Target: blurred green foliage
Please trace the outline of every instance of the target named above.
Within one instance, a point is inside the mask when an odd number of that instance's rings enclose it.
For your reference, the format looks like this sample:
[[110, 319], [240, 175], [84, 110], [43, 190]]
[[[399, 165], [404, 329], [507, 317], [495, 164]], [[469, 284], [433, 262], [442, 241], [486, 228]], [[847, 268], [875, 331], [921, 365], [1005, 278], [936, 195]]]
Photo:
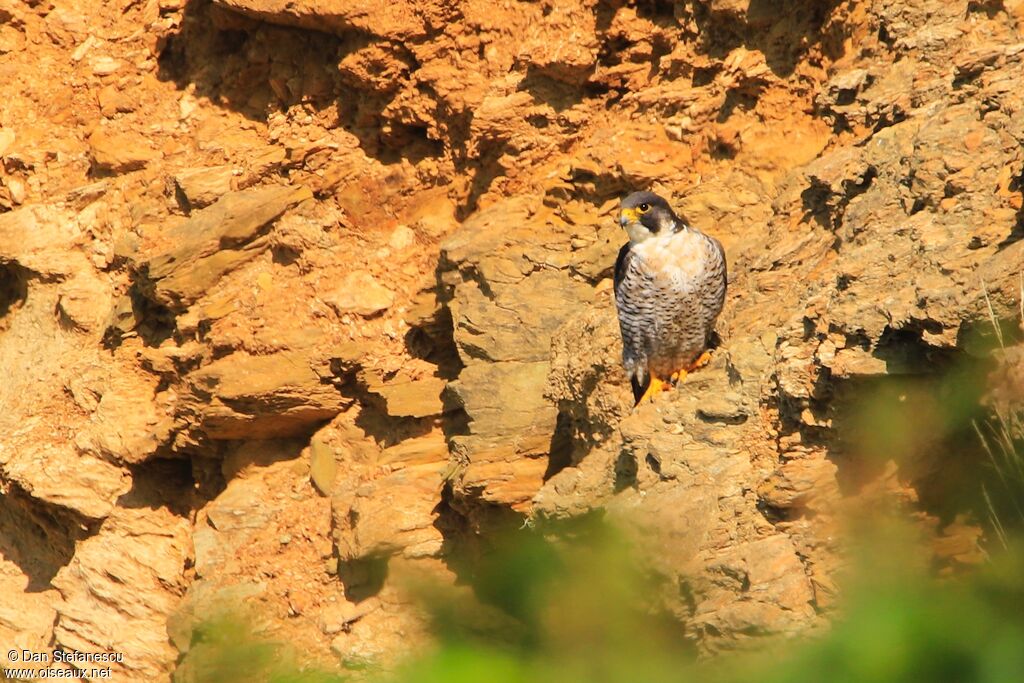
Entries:
[[384, 683], [469, 683], [484, 680], [496, 683], [591, 682], [667, 682], [738, 683], [757, 680], [767, 683], [873, 682], [900, 683], [1003, 683], [1024, 680], [1024, 548], [1018, 544], [996, 554], [988, 565], [957, 578], [934, 578], [910, 529], [890, 522], [870, 523], [851, 554], [859, 559], [844, 579], [844, 603], [831, 630], [802, 639], [767, 638], [759, 651], [723, 655], [699, 662], [679, 623], [656, 610], [657, 598], [664, 586], [631, 563], [623, 540], [607, 528], [595, 524], [586, 534], [568, 539], [524, 529], [495, 548], [474, 570], [474, 593], [424, 584], [415, 587], [433, 616], [437, 641], [427, 651], [387, 672], [370, 670], [346, 675], [300, 669], [294, 648], [262, 639], [236, 619], [222, 617], [200, 629], [178, 680], [199, 682], [262, 681], [290, 683], [366, 680]]
[[705, 683], [1006, 683], [1024, 680], [1024, 413], [986, 414], [980, 410], [985, 374], [976, 366], [955, 366], [946, 374], [888, 380], [853, 399], [845, 427], [852, 461], [874, 469], [891, 460], [932, 492], [923, 491], [921, 502], [942, 517], [942, 502], [954, 510], [988, 511], [992, 535], [998, 538], [985, 565], [942, 578], [930, 564], [931, 554], [917, 527], [874, 509], [852, 522], [846, 552], [851, 562], [840, 582], [841, 601], [828, 629], [798, 638], [762, 637], [757, 650], [699, 658], [679, 616], [663, 612], [683, 588], [651, 573], [623, 535], [594, 517], [555, 527], [517, 529], [464, 557], [449, 557], [462, 585], [446, 587], [415, 576], [404, 583], [430, 615], [434, 642], [408, 661], [346, 674], [303, 669], [294, 646], [271, 642], [255, 634], [244, 619], [223, 616], [194, 631], [192, 647], [175, 677], [182, 683], [261, 681], [298, 683], [352, 680], [392, 683], [700, 682]]
[[1024, 409], [1003, 408], [994, 410], [994, 414], [986, 420], [975, 423], [978, 437], [988, 455], [991, 473], [982, 487], [983, 494], [989, 513], [989, 521], [994, 533], [1004, 548], [1010, 544], [1010, 538], [1024, 529]]
[[[974, 683], [1024, 680], [1024, 547], [1009, 548], [975, 573], [945, 580], [935, 579], [917, 558], [924, 556], [906, 536], [891, 529], [857, 549], [859, 561], [844, 587], [844, 607], [833, 628], [819, 640], [794, 646], [781, 661], [755, 670], [765, 682], [809, 683], [827, 680], [835, 683], [888, 682]], [[745, 679], [734, 676], [712, 679], [731, 682]]]

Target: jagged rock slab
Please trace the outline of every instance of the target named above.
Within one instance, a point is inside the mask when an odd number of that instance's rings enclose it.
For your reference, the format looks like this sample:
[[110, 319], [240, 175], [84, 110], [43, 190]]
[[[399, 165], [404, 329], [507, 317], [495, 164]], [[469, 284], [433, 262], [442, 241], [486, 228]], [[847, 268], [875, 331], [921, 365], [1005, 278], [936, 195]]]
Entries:
[[158, 380], [155, 376], [124, 372], [112, 372], [100, 365], [84, 369], [65, 384], [78, 407], [90, 415], [89, 424], [76, 435], [75, 444], [81, 452], [90, 454], [118, 464], [136, 464], [150, 458], [159, 447], [168, 441], [173, 427], [172, 407], [165, 393], [157, 400], [156, 391]]
[[40, 443], [33, 448], [24, 448], [15, 453], [0, 445], [0, 476], [16, 484], [32, 497], [51, 505], [66, 509], [87, 520], [99, 520], [108, 516], [114, 509], [117, 499], [131, 488], [131, 477], [126, 469], [91, 455], [79, 453], [69, 445], [62, 446]]
[[270, 355], [255, 356], [239, 352], [214, 361], [187, 375], [188, 394], [182, 397], [182, 408], [196, 428], [210, 439], [271, 438], [290, 436], [306, 433], [319, 423], [331, 419], [352, 402], [341, 395], [335, 386], [316, 371], [325, 361], [299, 351], [284, 351]]
[[97, 534], [80, 543], [72, 560], [52, 581], [61, 595], [54, 635], [56, 644], [64, 649], [85, 652], [123, 652], [123, 662], [110, 664], [115, 676], [153, 679], [167, 678], [178, 654], [168, 638], [166, 621], [186, 589], [186, 563], [191, 555], [188, 521], [163, 508], [120, 508], [104, 522]]
[[90, 155], [96, 170], [115, 174], [138, 170], [161, 157], [161, 153], [150, 146], [150, 142], [147, 138], [137, 134], [115, 134], [100, 127], [89, 136]]
[[34, 272], [45, 275], [66, 277], [89, 267], [87, 259], [73, 247], [82, 239], [82, 230], [72, 213], [57, 207], [45, 205], [33, 205], [5, 213], [0, 213], [0, 263], [13, 261]]
[[469, 434], [452, 437], [450, 446], [457, 462], [466, 463], [459, 476], [459, 486], [467, 492], [490, 502], [505, 504], [521, 509], [541, 484], [557, 419], [557, 410], [543, 395], [550, 366], [547, 362], [521, 363], [480, 363], [472, 363], [464, 369], [458, 380], [451, 382], [448, 389], [456, 404], [464, 408], [470, 417]]
[[431, 376], [414, 378], [405, 372], [400, 372], [386, 379], [381, 378], [376, 373], [364, 370], [359, 373], [360, 380], [365, 383], [368, 391], [383, 398], [389, 415], [397, 417], [414, 417], [418, 418], [439, 415], [445, 410], [440, 396], [447, 383], [443, 379]]
[[146, 291], [153, 299], [177, 312], [181, 312], [209, 291], [223, 275], [239, 267], [268, 247], [268, 242], [261, 238], [265, 228], [287, 210], [312, 196], [308, 188], [288, 186], [265, 186], [228, 194], [211, 206], [194, 214], [188, 221], [172, 229], [165, 237], [173, 245], [165, 251], [145, 258], [139, 265], [140, 275], [144, 281]]
[[232, 191], [236, 173], [234, 167], [230, 165], [221, 165], [210, 167], [187, 169], [176, 174], [173, 178], [177, 190], [184, 201], [188, 210], [203, 208], [215, 202]]
[[[27, 500], [16, 501], [9, 493], [0, 498], [0, 593], [5, 597], [0, 602], [0, 636], [10, 649], [44, 652], [52, 639], [52, 627], [56, 617], [55, 605], [59, 600], [59, 594], [45, 583], [51, 569], [63, 558], [50, 558], [44, 550], [52, 541], [39, 528], [29, 511], [21, 507]], [[19, 659], [10, 662], [5, 651], [0, 653], [0, 666], [20, 667], [25, 665]]]
[[112, 297], [110, 280], [94, 273], [91, 267], [79, 268], [76, 273], [60, 286], [57, 307], [57, 313], [63, 327], [88, 334], [104, 330], [104, 324], [109, 315]]
[[371, 317], [379, 314], [390, 308], [394, 302], [394, 294], [369, 272], [357, 271], [348, 274], [344, 279], [320, 293], [320, 297], [340, 315], [352, 313], [365, 317]]
[[[95, 262], [87, 256], [91, 230], [95, 229], [95, 217], [88, 212], [77, 214], [64, 205], [34, 205], [0, 215], [0, 264], [13, 264], [25, 270], [13, 274], [15, 278], [26, 280], [38, 274], [47, 282], [59, 282], [56, 307], [62, 328], [88, 333], [99, 331], [109, 311], [112, 292], [110, 279], [97, 271]], [[5, 287], [26, 287], [28, 282], [6, 283]]]
[[[592, 288], [586, 283], [575, 281], [565, 272], [558, 270], [540, 270], [535, 273], [521, 271], [532, 267], [528, 261], [515, 265], [515, 257], [502, 260], [487, 258], [478, 265], [478, 273], [487, 279], [480, 285], [471, 281], [457, 287], [455, 300], [450, 304], [456, 327], [455, 338], [464, 359], [483, 359], [491, 362], [510, 361], [523, 362], [548, 360], [548, 344], [551, 334], [581, 303], [590, 301]], [[502, 282], [501, 277], [511, 278], [512, 282]], [[509, 267], [507, 274], [497, 271]]]
[[444, 282], [454, 290], [448, 304], [453, 319], [455, 343], [465, 367], [447, 389], [451, 402], [464, 409], [469, 419], [468, 434], [452, 437], [451, 448], [462, 468], [455, 488], [475, 497], [523, 510], [543, 480], [558, 415], [553, 404], [545, 397], [552, 335], [566, 319], [591, 302], [595, 295], [593, 283], [576, 269], [578, 263], [572, 245], [601, 245], [613, 262], [613, 248], [608, 241], [594, 240], [594, 223], [602, 222], [595, 214], [582, 214], [577, 224], [569, 224], [532, 200], [519, 198], [497, 204], [479, 213], [442, 245]]
[[[347, 561], [370, 557], [384, 557], [398, 553], [410, 558], [435, 556], [440, 552], [443, 538], [435, 525], [436, 517], [435, 509], [443, 486], [443, 473], [446, 468], [447, 462], [436, 462], [432, 464], [406, 467], [354, 490], [336, 494], [332, 500], [333, 517], [336, 521], [335, 534], [340, 560]], [[435, 454], [444, 453], [437, 448], [435, 443]]]
[[[438, 503], [448, 467], [448, 453], [443, 432], [436, 429], [422, 436], [408, 438], [393, 446], [360, 456], [348, 449], [337, 448], [336, 457], [347, 476], [339, 485], [332, 498], [333, 533], [338, 554], [343, 562], [399, 555], [408, 558], [434, 557], [440, 554], [443, 537], [437, 525]], [[334, 428], [333, 441], [337, 441], [343, 418]]]
[[698, 605], [691, 625], [702, 638], [714, 648], [728, 647], [730, 639], [745, 640], [744, 634], [793, 634], [804, 630], [816, 617], [814, 607], [815, 594], [793, 540], [783, 533], [764, 538], [742, 542], [712, 557], [700, 557], [706, 564], [706, 571], [695, 583]]
[[270, 2], [254, 2], [250, 0], [216, 0], [221, 6], [270, 22], [318, 30], [342, 33], [355, 31], [375, 36], [385, 36], [399, 40], [422, 38], [429, 32], [439, 29], [445, 21], [457, 13], [454, 3], [438, 0], [427, 2], [403, 2], [381, 3], [371, 0], [357, 0], [353, 2], [345, 2], [337, 0], [304, 0], [300, 2], [277, 0]]

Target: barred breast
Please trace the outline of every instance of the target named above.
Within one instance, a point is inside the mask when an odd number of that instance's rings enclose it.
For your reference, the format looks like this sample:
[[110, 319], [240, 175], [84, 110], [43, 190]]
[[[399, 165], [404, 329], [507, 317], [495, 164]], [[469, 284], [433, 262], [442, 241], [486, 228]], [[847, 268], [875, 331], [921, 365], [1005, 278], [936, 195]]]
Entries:
[[663, 379], [692, 363], [706, 347], [724, 303], [727, 279], [724, 252], [717, 240], [696, 230], [687, 228], [671, 234], [653, 237], [638, 244], [624, 247], [619, 259], [615, 295], [623, 341], [623, 361], [628, 374], [643, 384], [652, 374]]

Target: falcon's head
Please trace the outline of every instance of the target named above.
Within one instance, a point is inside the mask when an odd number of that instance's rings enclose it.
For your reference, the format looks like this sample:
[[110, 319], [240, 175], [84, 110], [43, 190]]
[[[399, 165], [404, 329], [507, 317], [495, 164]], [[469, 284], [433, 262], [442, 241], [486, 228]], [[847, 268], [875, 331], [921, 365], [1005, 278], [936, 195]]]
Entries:
[[683, 224], [663, 198], [652, 192], [643, 191], [632, 193], [622, 201], [619, 216], [619, 223], [626, 231], [632, 244], [640, 243], [653, 236], [675, 232]]

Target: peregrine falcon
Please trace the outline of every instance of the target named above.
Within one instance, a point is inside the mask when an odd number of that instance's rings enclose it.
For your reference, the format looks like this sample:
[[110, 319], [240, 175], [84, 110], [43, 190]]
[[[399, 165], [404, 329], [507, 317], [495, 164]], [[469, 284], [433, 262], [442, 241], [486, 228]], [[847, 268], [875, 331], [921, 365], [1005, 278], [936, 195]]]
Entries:
[[614, 271], [614, 290], [623, 344], [623, 362], [630, 379], [637, 404], [657, 394], [709, 361], [708, 344], [717, 318], [723, 307], [727, 284], [726, 260], [723, 248], [718, 240], [691, 227], [678, 217], [663, 198], [651, 192], [635, 192], [622, 200], [619, 221], [630, 239], [619, 252]]

